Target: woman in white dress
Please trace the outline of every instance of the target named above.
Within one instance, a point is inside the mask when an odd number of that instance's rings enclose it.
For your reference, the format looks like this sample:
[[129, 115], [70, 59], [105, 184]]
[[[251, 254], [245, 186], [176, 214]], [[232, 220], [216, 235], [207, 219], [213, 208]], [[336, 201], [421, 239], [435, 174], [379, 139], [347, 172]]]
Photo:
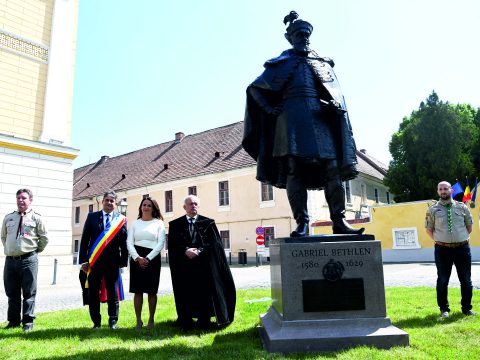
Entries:
[[130, 293], [134, 293], [134, 305], [137, 322], [136, 329], [140, 330], [143, 326], [142, 318], [143, 294], [147, 292], [148, 296], [149, 318], [147, 325], [147, 329], [152, 329], [154, 325], [154, 319], [157, 302], [157, 295], [160, 277], [161, 259], [160, 253], [164, 246], [165, 242], [165, 228], [158, 204], [154, 199], [147, 197], [142, 200], [139, 209], [138, 219], [133, 224], [128, 231], [127, 245], [130, 257]]

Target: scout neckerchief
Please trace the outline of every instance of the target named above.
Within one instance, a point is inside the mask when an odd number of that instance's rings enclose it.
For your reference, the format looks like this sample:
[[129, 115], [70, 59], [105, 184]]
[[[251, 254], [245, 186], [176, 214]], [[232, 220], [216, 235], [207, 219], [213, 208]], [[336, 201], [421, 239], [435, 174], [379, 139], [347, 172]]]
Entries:
[[453, 229], [452, 214], [452, 205], [454, 205], [450, 202], [445, 205], [447, 209], [447, 221], [448, 231], [449, 233], [453, 233]]
[[126, 217], [119, 213], [116, 213], [112, 220], [107, 226], [100, 234], [93, 245], [90, 251], [89, 260], [89, 266], [87, 272], [87, 279], [85, 284], [85, 288], [88, 288], [88, 276], [91, 272], [91, 268], [95, 263], [100, 256], [102, 252], [109, 243], [115, 236], [122, 227], [127, 221]]

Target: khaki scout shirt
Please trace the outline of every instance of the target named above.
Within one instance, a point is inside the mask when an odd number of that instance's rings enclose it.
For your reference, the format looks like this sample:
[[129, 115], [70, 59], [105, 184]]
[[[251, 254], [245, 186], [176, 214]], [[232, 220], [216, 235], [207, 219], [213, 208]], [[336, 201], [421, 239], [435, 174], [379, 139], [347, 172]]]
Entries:
[[426, 229], [433, 229], [433, 236], [435, 241], [450, 243], [462, 242], [469, 239], [469, 234], [466, 227], [473, 224], [472, 216], [467, 206], [463, 203], [452, 200], [452, 233], [448, 233], [448, 228], [447, 209], [446, 204], [449, 203], [439, 199], [437, 203], [428, 208], [426, 215]]
[[31, 209], [29, 209], [24, 216], [18, 238], [17, 235], [20, 218], [20, 212], [16, 211], [6, 215], [3, 221], [1, 233], [1, 238], [4, 248], [4, 252], [6, 256], [19, 256], [33, 251], [42, 252], [48, 243], [47, 231], [44, 223], [40, 215]]

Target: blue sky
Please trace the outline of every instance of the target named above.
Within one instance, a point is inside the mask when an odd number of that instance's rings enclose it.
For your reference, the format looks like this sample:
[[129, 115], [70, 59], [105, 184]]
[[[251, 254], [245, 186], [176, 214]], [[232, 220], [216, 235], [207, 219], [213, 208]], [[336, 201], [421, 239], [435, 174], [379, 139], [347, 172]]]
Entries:
[[409, 115], [434, 89], [442, 100], [454, 103], [469, 103], [479, 108], [480, 60], [478, 21], [480, 2], [473, 0], [448, 1], [444, 0], [340, 0], [334, 1], [312, 0], [245, 0], [241, 1], [191, 0], [112, 0], [90, 1], [80, 1], [74, 87], [72, 139], [73, 147], [80, 149], [80, 154], [73, 164], [78, 167], [97, 161], [102, 155], [115, 156], [174, 139], [174, 133], [181, 131], [187, 135], [244, 120], [245, 88], [263, 71], [263, 63], [290, 47], [284, 36], [283, 17], [293, 9], [314, 26], [310, 46], [319, 54], [334, 59], [336, 72], [346, 99], [358, 149], [366, 148], [369, 154], [385, 162], [390, 160], [388, 145], [402, 118]]

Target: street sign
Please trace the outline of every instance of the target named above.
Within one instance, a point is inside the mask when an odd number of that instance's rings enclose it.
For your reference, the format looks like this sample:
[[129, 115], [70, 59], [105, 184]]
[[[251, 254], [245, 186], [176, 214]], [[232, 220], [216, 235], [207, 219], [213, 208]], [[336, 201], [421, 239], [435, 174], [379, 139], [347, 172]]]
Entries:
[[259, 235], [264, 235], [265, 230], [263, 229], [265, 228], [258, 226], [260, 227], [256, 227], [256, 234]]
[[264, 245], [265, 241], [264, 237], [262, 235], [258, 235], [256, 238], [256, 244], [259, 245]]

